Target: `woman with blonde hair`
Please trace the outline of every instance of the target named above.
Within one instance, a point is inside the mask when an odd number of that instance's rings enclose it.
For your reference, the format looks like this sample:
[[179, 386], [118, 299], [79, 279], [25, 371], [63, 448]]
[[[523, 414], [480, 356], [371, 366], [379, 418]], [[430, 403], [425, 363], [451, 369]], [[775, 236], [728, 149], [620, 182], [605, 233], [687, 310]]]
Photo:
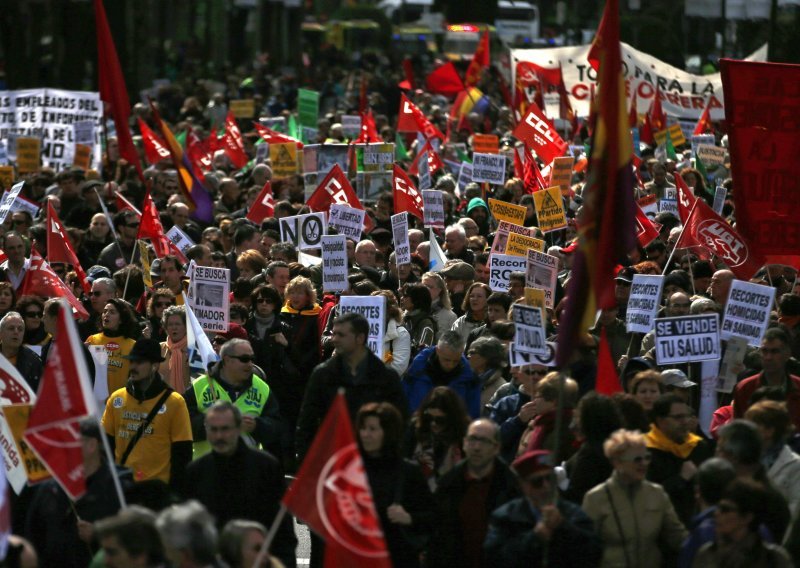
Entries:
[[159, 368], [159, 372], [164, 380], [178, 393], [183, 393], [190, 385], [190, 369], [188, 356], [186, 312], [185, 306], [170, 306], [163, 311], [162, 320], [163, 327], [166, 331], [167, 337], [161, 344], [162, 355], [164, 359]]
[[450, 330], [458, 317], [452, 309], [451, 300], [447, 288], [443, 279], [438, 273], [432, 272], [428, 272], [422, 275], [421, 282], [429, 291], [432, 299], [431, 310], [432, 317], [436, 324], [437, 329], [434, 341], [438, 341], [441, 334], [444, 331]]
[[402, 324], [402, 312], [393, 293], [388, 290], [372, 292], [371, 296], [381, 296], [386, 298], [386, 318], [384, 336], [384, 362], [387, 367], [395, 370], [401, 377], [410, 364], [411, 354], [411, 337], [409, 332]]
[[286, 337], [288, 344], [288, 355], [291, 362], [297, 370], [301, 379], [292, 391], [291, 399], [285, 403], [299, 410], [307, 380], [320, 360], [320, 333], [318, 321], [321, 309], [317, 302], [316, 292], [311, 281], [303, 276], [297, 276], [290, 281], [286, 287], [285, 302], [279, 317], [291, 327], [290, 336]]
[[603, 444], [604, 453], [611, 463], [613, 470], [610, 479], [591, 490], [585, 495], [582, 508], [595, 524], [595, 529], [605, 545], [601, 567], [640, 567], [657, 568], [663, 565], [671, 565], [664, 553], [670, 556], [678, 553], [687, 534], [686, 528], [680, 521], [668, 496], [661, 486], [647, 481], [646, 476], [651, 457], [646, 446], [644, 434], [626, 430], [617, 430]]
[[474, 282], [467, 290], [462, 306], [464, 314], [455, 321], [451, 329], [453, 331], [459, 333], [465, 343], [471, 331], [480, 326], [488, 323], [488, 297], [492, 293], [489, 286], [481, 282]]
[[239, 277], [249, 280], [260, 273], [267, 268], [267, 262], [265, 258], [260, 252], [251, 249], [243, 252], [236, 258], [236, 266], [239, 271]]

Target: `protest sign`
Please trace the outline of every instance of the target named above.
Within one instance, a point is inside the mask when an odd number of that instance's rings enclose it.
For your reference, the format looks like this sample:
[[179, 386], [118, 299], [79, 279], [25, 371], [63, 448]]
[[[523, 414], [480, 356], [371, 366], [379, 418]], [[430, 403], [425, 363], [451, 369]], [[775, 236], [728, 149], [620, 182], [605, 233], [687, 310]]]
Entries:
[[521, 367], [529, 365], [540, 365], [550, 367], [555, 367], [555, 357], [557, 346], [555, 342], [546, 342], [547, 353], [542, 355], [538, 355], [530, 353], [521, 352], [515, 349], [513, 343], [509, 345], [509, 364], [512, 368], [517, 367]]
[[546, 308], [545, 293], [544, 289], [538, 289], [526, 287], [524, 288], [523, 299], [524, 304], [530, 306], [535, 307]]
[[637, 203], [645, 215], [652, 220], [656, 216], [658, 212], [658, 204], [656, 195], [648, 195], [638, 200], [637, 199]]
[[445, 223], [443, 198], [441, 190], [427, 190], [422, 190], [423, 206], [424, 227], [440, 228], [444, 228], [444, 221]]
[[530, 249], [543, 253], [545, 245], [544, 241], [535, 237], [531, 237], [517, 233], [509, 233], [504, 253], [507, 255], [522, 256], [526, 257]]
[[6, 478], [16, 494], [19, 494], [25, 486], [28, 480], [27, 473], [24, 462], [19, 449], [16, 444], [13, 434], [1, 409], [0, 410], [0, 447], [2, 450], [3, 463], [5, 468]]
[[560, 118], [561, 102], [561, 94], [556, 91], [552, 92], [546, 93], [543, 94], [544, 112], [547, 117], [552, 120]]
[[4, 223], [7, 216], [12, 206], [18, 197], [24, 185], [24, 182], [19, 182], [12, 187], [5, 197], [0, 207], [0, 224]]
[[497, 135], [479, 134], [475, 134], [473, 137], [473, 141], [472, 145], [474, 153], [493, 154], [498, 154], [499, 150], [499, 139]]
[[513, 224], [520, 225], [524, 224], [526, 213], [526, 207], [513, 204], [493, 198], [488, 198], [488, 205], [492, 215], [498, 222], [503, 221], [507, 221]]
[[278, 117], [265, 117], [259, 118], [259, 123], [277, 132], [287, 134], [286, 117], [282, 116]]
[[14, 179], [14, 171], [13, 166], [0, 166], [0, 188], [5, 190], [9, 190], [12, 186]]
[[185, 232], [175, 225], [174, 224], [166, 234], [167, 237], [185, 257], [187, 251], [195, 244]]
[[680, 127], [680, 124], [672, 124], [669, 128], [654, 133], [654, 139], [657, 145], [665, 145], [667, 134], [669, 134], [673, 146], [677, 147], [686, 143], [686, 140]]
[[325, 144], [317, 146], [316, 150], [317, 156], [317, 170], [320, 175], [327, 175], [332, 169], [337, 164], [343, 172], [348, 172], [348, 154], [349, 146], [346, 144]]
[[500, 254], [491, 254], [489, 263], [490, 271], [490, 288], [494, 291], [508, 292], [510, 276], [512, 272], [520, 271], [524, 273], [527, 267], [527, 258], [523, 256], [519, 256]]
[[283, 178], [292, 176], [297, 173], [297, 147], [295, 143], [291, 142], [289, 143], [273, 143], [269, 144], [269, 152], [273, 174], [273, 178]]
[[140, 253], [140, 262], [142, 263], [143, 281], [148, 288], [153, 288], [153, 282], [150, 267], [151, 264], [149, 256], [149, 250], [147, 242], [143, 240], [139, 240], [137, 241]]
[[472, 164], [467, 162], [462, 162], [460, 166], [458, 178], [458, 190], [463, 194], [468, 183], [472, 182]]
[[724, 355], [720, 364], [716, 384], [716, 392], [731, 393], [735, 387], [738, 381], [738, 375], [743, 366], [744, 359], [747, 352], [747, 341], [744, 337], [733, 336], [727, 341]]
[[[39, 205], [35, 202], [31, 201], [20, 194], [10, 207], [10, 212], [21, 211], [26, 211], [35, 219], [40, 209]], [[3, 203], [8, 195], [9, 191], [4, 191], [0, 203]]]
[[702, 144], [697, 146], [697, 157], [706, 165], [723, 165], [725, 160], [726, 150], [725, 148], [717, 147], [712, 145]]
[[565, 228], [567, 224], [560, 188], [556, 187], [551, 187], [544, 190], [538, 191], [533, 194], [538, 223], [538, 226], [544, 233]]
[[[491, 254], [505, 254], [510, 234], [518, 234], [530, 238], [535, 238], [533, 229], [514, 224], [507, 221], [500, 221], [492, 245]], [[543, 250], [543, 245], [542, 248], [537, 250]]]
[[364, 210], [350, 207], [346, 205], [332, 204], [329, 211], [329, 216], [328, 225], [336, 229], [337, 233], [346, 237], [354, 240], [356, 243], [360, 241], [364, 228], [364, 220], [366, 213]]
[[679, 218], [678, 201], [677, 203], [678, 197], [677, 189], [673, 188], [664, 188], [664, 197], [658, 200], [658, 208], [659, 212], [667, 212], [673, 214], [677, 218]]
[[95, 142], [96, 122], [92, 120], [84, 120], [73, 123], [73, 135], [75, 144], [81, 144], [92, 147]]
[[230, 100], [229, 105], [229, 109], [235, 118], [240, 119], [251, 119], [255, 117], [255, 103], [254, 99], [240, 99], [236, 100]]
[[506, 168], [506, 156], [501, 154], [473, 153], [472, 176], [474, 182], [485, 182], [497, 185], [501, 185], [505, 182]]
[[418, 186], [420, 189], [429, 188], [432, 186], [431, 175], [428, 157], [428, 151], [424, 151], [420, 156], [418, 160]]
[[190, 306], [204, 331], [219, 332], [224, 332], [228, 331], [229, 314], [230, 270], [210, 267], [194, 266], [194, 273], [191, 277], [191, 287]]
[[92, 149], [90, 146], [82, 144], [76, 144], [75, 146], [73, 164], [74, 166], [84, 170], [90, 169], [92, 154]]
[[329, 292], [340, 292], [346, 290], [348, 287], [347, 275], [348, 271], [346, 237], [339, 235], [323, 236], [322, 241], [322, 290]]
[[715, 146], [715, 136], [712, 134], [703, 134], [701, 135], [693, 135], [691, 138], [691, 145], [692, 155], [697, 155], [699, 146], [702, 145], [708, 145]]
[[264, 142], [263, 142], [256, 145], [256, 155], [255, 159], [257, 164], [264, 163], [269, 157], [269, 144]]
[[656, 357], [658, 366], [665, 365], [720, 359], [719, 326], [719, 318], [718, 314], [697, 315], [655, 319], [655, 337]]
[[343, 134], [346, 138], [351, 140], [356, 138], [360, 135], [362, 119], [360, 115], [342, 115], [341, 120]]
[[712, 208], [717, 215], [722, 215], [722, 213], [727, 195], [727, 189], [723, 186], [716, 186], [715, 193]]
[[408, 212], [402, 212], [391, 216], [392, 231], [393, 235], [394, 252], [396, 257], [395, 260], [397, 266], [411, 263], [411, 254], [409, 241]]
[[513, 345], [515, 350], [524, 353], [530, 353], [543, 356], [548, 355], [549, 351], [546, 340], [545, 323], [542, 309], [515, 303], [512, 307], [512, 320], [515, 325], [515, 332]]
[[654, 321], [660, 307], [664, 277], [660, 275], [652, 275], [634, 274], [626, 314], [626, 330], [630, 332], [649, 333], [654, 327]]
[[40, 151], [41, 143], [38, 138], [28, 137], [21, 137], [17, 139], [17, 168], [20, 174], [31, 173], [38, 171], [40, 167]]
[[562, 196], [568, 196], [570, 191], [574, 161], [574, 157], [558, 157], [553, 160], [551, 172], [550, 183], [553, 186], [557, 186], [560, 188]]
[[281, 239], [282, 241], [291, 242], [301, 250], [320, 248], [322, 238], [326, 233], [326, 229], [327, 225], [324, 212], [313, 213], [295, 216], [285, 217], [279, 220]]
[[300, 88], [297, 92], [298, 123], [304, 127], [316, 128], [318, 122], [319, 102], [320, 95], [319, 92]]
[[731, 285], [723, 316], [720, 338], [726, 340], [736, 336], [744, 338], [750, 346], [759, 347], [765, 331], [770, 321], [770, 314], [776, 291], [774, 287], [755, 284], [738, 280], [734, 280]]
[[[302, 166], [304, 174], [315, 174], [318, 170], [318, 153], [319, 145], [315, 144], [306, 144], [302, 150]], [[316, 186], [316, 181], [314, 185]]]
[[558, 271], [558, 259], [555, 257], [536, 250], [528, 250], [527, 255], [526, 284], [526, 288], [530, 288], [543, 290], [545, 295], [545, 306], [553, 309]]
[[369, 296], [365, 297], [353, 296], [342, 296], [340, 300], [340, 314], [355, 312], [360, 314], [366, 318], [369, 324], [369, 336], [367, 339], [367, 345], [370, 350], [382, 360], [384, 355], [383, 351], [384, 341], [383, 341], [385, 321], [385, 298], [381, 296]]
[[2, 407], [2, 411], [12, 436], [25, 470], [29, 484], [35, 484], [41, 482], [50, 478], [51, 476], [45, 465], [41, 462], [33, 451], [23, 438], [33, 404], [15, 404], [13, 405], [6, 405]]
[[300, 126], [300, 132], [302, 141], [307, 142], [316, 142], [318, 139], [318, 129], [304, 126]]
[[381, 143], [379, 144], [370, 144], [358, 145], [357, 150], [357, 161], [359, 171], [371, 172], [392, 171], [394, 163], [394, 144], [388, 143]]

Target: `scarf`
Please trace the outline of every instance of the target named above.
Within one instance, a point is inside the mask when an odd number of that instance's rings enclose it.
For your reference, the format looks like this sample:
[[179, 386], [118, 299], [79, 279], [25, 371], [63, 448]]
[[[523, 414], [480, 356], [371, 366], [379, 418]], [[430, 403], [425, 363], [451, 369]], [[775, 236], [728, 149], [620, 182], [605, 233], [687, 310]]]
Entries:
[[259, 316], [253, 311], [252, 317], [255, 323], [257, 334], [259, 339], [264, 339], [266, 334], [272, 327], [275, 321], [276, 315], [273, 313], [266, 317]]
[[171, 387], [178, 393], [182, 393], [186, 390], [185, 379], [186, 368], [185, 367], [185, 353], [188, 341], [188, 334], [183, 339], [177, 342], [173, 342], [170, 337], [167, 337], [166, 343], [170, 353], [170, 357], [168, 362], [169, 376], [169, 382]]
[[655, 424], [651, 424], [651, 430], [645, 435], [646, 447], [667, 452], [677, 456], [685, 460], [699, 443], [703, 439], [695, 434], [689, 433], [687, 439], [682, 443], [677, 443], [667, 437]]
[[307, 306], [299, 310], [290, 305], [288, 298], [281, 310], [281, 313], [297, 314], [311, 316], [317, 315], [320, 313], [321, 309], [318, 304], [314, 304], [311, 306]]

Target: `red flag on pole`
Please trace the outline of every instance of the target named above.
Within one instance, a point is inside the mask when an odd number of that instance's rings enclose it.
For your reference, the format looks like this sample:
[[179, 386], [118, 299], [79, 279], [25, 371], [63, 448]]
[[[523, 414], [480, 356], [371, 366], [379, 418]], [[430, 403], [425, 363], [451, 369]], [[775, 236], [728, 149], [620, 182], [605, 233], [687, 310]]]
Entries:
[[354, 435], [344, 395], [340, 393], [336, 397], [294, 481], [282, 499], [284, 505], [326, 541], [326, 565], [359, 567], [390, 568], [391, 562], [363, 463]]
[[518, 124], [513, 132], [513, 136], [530, 146], [545, 163], [551, 163], [554, 158], [563, 156], [568, 146], [560, 136], [554, 127], [535, 103], [531, 102], [526, 115]]
[[247, 219], [259, 225], [265, 218], [269, 218], [274, 216], [274, 198], [271, 186], [271, 182], [267, 181], [258, 195], [246, 216]]
[[640, 141], [650, 146], [655, 146], [655, 140], [653, 128], [650, 117], [650, 113], [645, 113], [642, 126], [640, 129]]
[[34, 295], [46, 298], [53, 297], [64, 297], [72, 307], [80, 320], [89, 319], [89, 314], [82, 304], [73, 294], [69, 288], [58, 276], [36, 250], [32, 248], [30, 260], [30, 268], [26, 273], [20, 286], [19, 295]]
[[637, 204], [636, 208], [635, 225], [637, 239], [641, 247], [645, 247], [659, 236], [659, 230], [654, 223]]
[[622, 388], [620, 382], [612, 356], [608, 341], [605, 327], [602, 327], [598, 350], [598, 358], [595, 391], [601, 394], [607, 395], [611, 395], [618, 392], [622, 392]]
[[657, 89], [652, 103], [649, 112], [651, 120], [651, 126], [654, 132], [659, 132], [667, 128], [666, 116], [663, 110], [660, 94], [660, 89]]
[[483, 32], [475, 51], [471, 62], [466, 72], [464, 83], [467, 88], [477, 85], [480, 80], [483, 70], [489, 66], [490, 61], [489, 35], [488, 30]]
[[183, 254], [166, 236], [156, 207], [152, 199], [149, 191], [147, 191], [143, 205], [143, 210], [137, 235], [137, 240], [142, 239], [149, 239], [158, 258], [162, 258], [169, 254], [175, 255], [182, 263], [186, 263], [187, 259]]
[[48, 201], [47, 222], [47, 254], [49, 262], [58, 262], [72, 265], [81, 283], [82, 288], [88, 297], [91, 291], [91, 286], [70, 242], [69, 238], [59, 218], [52, 205], [52, 201]]
[[412, 61], [409, 57], [405, 57], [402, 62], [403, 69], [405, 78], [404, 84], [401, 84], [401, 88], [403, 88], [406, 90], [410, 90], [415, 88], [415, 81]]
[[638, 127], [638, 122], [639, 118], [638, 113], [638, 107], [636, 90], [634, 88], [632, 95], [631, 102], [631, 106], [629, 112], [629, 125], [632, 129]]
[[711, 100], [710, 97], [697, 123], [693, 132], [693, 135], [701, 135], [707, 132], [713, 132], [713, 128], [711, 123], [710, 114], [710, 110]]
[[423, 112], [406, 97], [403, 93], [401, 97], [397, 129], [398, 132], [421, 132], [426, 139], [434, 137], [444, 140], [446, 136], [426, 118]]
[[525, 144], [525, 161], [523, 162], [523, 166], [525, 193], [532, 194], [537, 191], [545, 189], [547, 187], [542, 176], [537, 163], [535, 159], [532, 155], [528, 146]]
[[436, 152], [428, 139], [425, 143], [423, 146], [417, 153], [416, 157], [409, 167], [408, 173], [412, 175], [418, 175], [419, 169], [419, 161], [422, 156], [427, 156], [429, 172], [432, 177], [436, 171], [445, 167], [437, 152]]
[[116, 205], [118, 211], [121, 211], [125, 209], [129, 209], [135, 213], [137, 217], [137, 221], [141, 219], [141, 211], [140, 211], [118, 191], [115, 191]]
[[243, 138], [232, 112], [229, 111], [226, 117], [225, 124], [225, 133], [222, 139], [224, 151], [236, 168], [240, 169], [247, 165], [249, 159], [244, 149]]
[[440, 66], [427, 75], [426, 86], [428, 91], [446, 96], [455, 96], [466, 88], [453, 63], [448, 61], [448, 62]]
[[254, 127], [261, 138], [268, 143], [290, 143], [294, 142], [298, 148], [303, 148], [303, 144], [301, 141], [289, 136], [273, 130], [257, 122], [253, 122]]
[[371, 109], [361, 115], [361, 129], [358, 137], [353, 143], [380, 143], [384, 141], [380, 136], [377, 130], [372, 111]]
[[163, 139], [156, 134], [143, 120], [137, 118], [142, 138], [143, 145], [146, 159], [149, 164], [154, 165], [163, 160], [169, 160], [171, 155]]
[[407, 174], [395, 163], [393, 170], [393, 184], [394, 212], [399, 213], [405, 211], [423, 221], [423, 201], [421, 195]]
[[696, 200], [698, 199], [692, 192], [683, 179], [681, 175], [675, 175], [674, 178], [675, 184], [677, 191], [677, 201], [679, 217], [681, 221], [684, 225], [688, 222], [689, 216]]
[[514, 177], [524, 182], [525, 175], [524, 172], [524, 164], [522, 158], [520, 154], [520, 150], [524, 151], [524, 147], [522, 148], [514, 148], [513, 154], [514, 160]]

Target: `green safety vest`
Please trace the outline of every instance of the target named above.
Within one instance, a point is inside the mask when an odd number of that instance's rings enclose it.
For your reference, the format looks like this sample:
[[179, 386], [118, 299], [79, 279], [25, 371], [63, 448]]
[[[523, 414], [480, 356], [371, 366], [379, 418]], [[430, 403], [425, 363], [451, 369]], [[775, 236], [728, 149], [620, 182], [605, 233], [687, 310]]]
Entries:
[[[270, 389], [266, 382], [257, 376], [253, 374], [250, 388], [239, 396], [233, 403], [244, 415], [260, 416], [268, 401], [270, 394]], [[210, 381], [206, 374], [193, 381], [192, 386], [196, 397], [198, 410], [204, 414], [218, 400], [231, 402], [230, 395], [215, 381]], [[201, 457], [211, 451], [211, 447], [207, 439], [193, 443], [193, 460]], [[258, 447], [254, 439], [248, 434], [242, 432], [242, 437], [249, 446]]]

